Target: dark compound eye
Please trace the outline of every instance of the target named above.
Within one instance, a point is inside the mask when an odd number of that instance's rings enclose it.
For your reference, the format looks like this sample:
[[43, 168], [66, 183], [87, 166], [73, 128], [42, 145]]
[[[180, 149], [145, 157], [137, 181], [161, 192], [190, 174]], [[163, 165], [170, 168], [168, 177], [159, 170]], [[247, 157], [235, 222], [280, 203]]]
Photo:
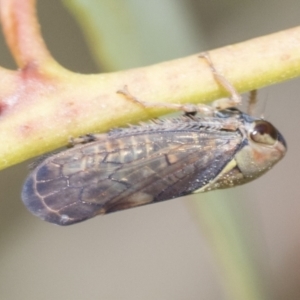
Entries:
[[255, 142], [270, 145], [274, 145], [278, 139], [278, 132], [276, 128], [273, 125], [266, 121], [261, 120], [255, 122], [255, 126], [250, 134], [251, 139]]

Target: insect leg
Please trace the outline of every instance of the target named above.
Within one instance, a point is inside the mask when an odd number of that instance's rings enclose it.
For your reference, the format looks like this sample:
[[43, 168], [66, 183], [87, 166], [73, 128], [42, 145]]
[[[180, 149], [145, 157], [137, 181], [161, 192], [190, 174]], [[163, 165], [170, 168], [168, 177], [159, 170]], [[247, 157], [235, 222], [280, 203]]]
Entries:
[[95, 136], [92, 134], [85, 134], [87, 135], [80, 136], [76, 138], [71, 137], [69, 140], [70, 147], [75, 147], [73, 146], [85, 144], [96, 140]]
[[[218, 72], [213, 63], [207, 51], [199, 55], [200, 58], [204, 58], [208, 64], [212, 72], [215, 79], [224, 89], [230, 93], [230, 98], [226, 98], [217, 100], [213, 102], [213, 106], [210, 106], [202, 104], [197, 105], [189, 104], [158, 103], [147, 103], [138, 99], [132, 95], [126, 85], [121, 89], [116, 92], [121, 94], [131, 101], [135, 103], [140, 105], [145, 108], [165, 108], [175, 110], [179, 110], [183, 111], [188, 115], [193, 115], [198, 112], [204, 115], [210, 116], [214, 115], [215, 111], [238, 106], [241, 102], [241, 97], [235, 88], [223, 75]], [[250, 102], [256, 103], [252, 101]]]
[[215, 79], [224, 89], [230, 93], [230, 98], [226, 98], [217, 100], [213, 103], [213, 105], [216, 109], [220, 110], [232, 107], [236, 107], [237, 106], [241, 103], [241, 97], [240, 95], [235, 88], [222, 74], [218, 72], [213, 63], [210, 57], [208, 51], [203, 53], [199, 55], [200, 58], [204, 58], [208, 64], [212, 72]]
[[69, 140], [69, 145], [68, 147], [70, 148], [83, 145], [84, 144], [90, 143], [96, 141], [98, 141], [102, 139], [105, 139], [105, 136], [102, 134], [87, 134], [75, 138], [71, 137]]
[[202, 104], [200, 105], [188, 104], [184, 104], [162, 103], [148, 103], [140, 100], [133, 96], [129, 91], [128, 87], [125, 84], [124, 88], [117, 91], [118, 94], [121, 94], [131, 101], [145, 108], [165, 108], [173, 110], [183, 111], [184, 112], [188, 115], [192, 115], [198, 112], [205, 115], [209, 115], [209, 116], [214, 114], [215, 110], [213, 107], [206, 105]]
[[257, 102], [257, 90], [252, 90], [251, 92], [250, 90], [249, 98], [249, 102], [247, 112], [250, 116], [253, 116], [254, 114], [254, 109]]

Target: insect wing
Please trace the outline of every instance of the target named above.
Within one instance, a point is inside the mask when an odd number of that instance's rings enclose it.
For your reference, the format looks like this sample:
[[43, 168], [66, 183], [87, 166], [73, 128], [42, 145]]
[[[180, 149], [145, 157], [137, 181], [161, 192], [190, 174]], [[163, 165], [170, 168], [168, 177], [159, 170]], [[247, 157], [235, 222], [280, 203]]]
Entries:
[[97, 141], [75, 147], [47, 158], [36, 167], [26, 180], [22, 193], [23, 202], [31, 212], [43, 219], [56, 224], [67, 225], [82, 221], [98, 214], [103, 214], [145, 204], [166, 200], [188, 194], [204, 186], [211, 180], [215, 178], [222, 169], [235, 154], [241, 141], [241, 137], [234, 132], [221, 132], [188, 132], [181, 130], [177, 132], [153, 132], [146, 134], [120, 137], [116, 138], [103, 135]]

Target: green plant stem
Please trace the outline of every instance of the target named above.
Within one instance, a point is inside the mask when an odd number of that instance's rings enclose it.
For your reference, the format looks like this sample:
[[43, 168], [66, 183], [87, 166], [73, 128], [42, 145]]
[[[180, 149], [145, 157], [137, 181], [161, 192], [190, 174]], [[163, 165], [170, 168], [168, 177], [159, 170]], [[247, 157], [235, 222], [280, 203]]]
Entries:
[[[72, 73], [68, 71], [60, 72], [59, 76], [48, 78], [44, 85], [33, 86], [35, 98], [28, 91], [28, 82], [21, 82], [26, 87], [20, 92], [20, 85], [8, 95], [2, 95], [1, 101], [4, 106], [6, 99], [13, 97], [16, 93], [21, 98], [18, 106], [13, 106], [2, 114], [0, 121], [0, 140], [5, 141], [0, 147], [0, 168], [4, 168], [32, 157], [52, 150], [68, 143], [69, 137], [92, 132], [101, 132], [106, 131], [110, 128], [124, 125], [159, 116], [167, 112], [164, 108], [146, 110], [115, 93], [126, 84], [133, 95], [147, 102], [198, 103], [206, 103], [215, 99], [226, 96], [226, 92], [216, 83], [207, 64], [196, 55], [142, 68], [113, 73], [94, 75], [85, 75]], [[300, 27], [291, 29], [237, 44], [210, 51], [211, 58], [218, 69], [240, 92], [244, 92], [293, 78], [300, 75]], [[21, 81], [20, 74], [16, 72], [16, 77]]]

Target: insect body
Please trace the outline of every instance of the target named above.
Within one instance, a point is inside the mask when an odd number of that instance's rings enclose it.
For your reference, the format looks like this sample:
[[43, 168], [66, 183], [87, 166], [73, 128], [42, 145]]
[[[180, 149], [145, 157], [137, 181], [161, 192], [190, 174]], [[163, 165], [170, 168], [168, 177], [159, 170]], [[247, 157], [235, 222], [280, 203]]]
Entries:
[[214, 117], [202, 117], [185, 116], [163, 120], [155, 120], [151, 123], [125, 129], [114, 130], [106, 134], [88, 136], [95, 141], [76, 145], [72, 148], [46, 158], [34, 169], [25, 182], [22, 193], [23, 202], [32, 213], [47, 221], [61, 225], [67, 225], [82, 221], [99, 214], [104, 214], [128, 208], [175, 198], [192, 193], [233, 186], [245, 183], [258, 177], [268, 170], [283, 157], [286, 151], [286, 144], [281, 134], [269, 122], [251, 117], [234, 108], [216, 112]]
[[[86, 220], [97, 215], [109, 213], [133, 207], [162, 201], [193, 193], [234, 186], [246, 183], [262, 175], [281, 159], [286, 153], [286, 144], [282, 136], [273, 125], [264, 120], [252, 117], [235, 108], [219, 109], [208, 109], [202, 106], [194, 110], [193, 106], [184, 107], [177, 104], [175, 108], [187, 111], [184, 116], [162, 120], [157, 119], [145, 124], [111, 131], [106, 134], [89, 135], [76, 139], [72, 148], [50, 156], [39, 162], [25, 181], [22, 192], [23, 202], [32, 213], [47, 221], [61, 225], [68, 225]], [[208, 57], [205, 57], [210, 65], [215, 77], [232, 95], [230, 106], [238, 103], [239, 97], [234, 88], [222, 76], [217, 73]], [[145, 105], [129, 94], [125, 88], [121, 93], [139, 104]], [[205, 116], [194, 115], [195, 111], [208, 112]]]

